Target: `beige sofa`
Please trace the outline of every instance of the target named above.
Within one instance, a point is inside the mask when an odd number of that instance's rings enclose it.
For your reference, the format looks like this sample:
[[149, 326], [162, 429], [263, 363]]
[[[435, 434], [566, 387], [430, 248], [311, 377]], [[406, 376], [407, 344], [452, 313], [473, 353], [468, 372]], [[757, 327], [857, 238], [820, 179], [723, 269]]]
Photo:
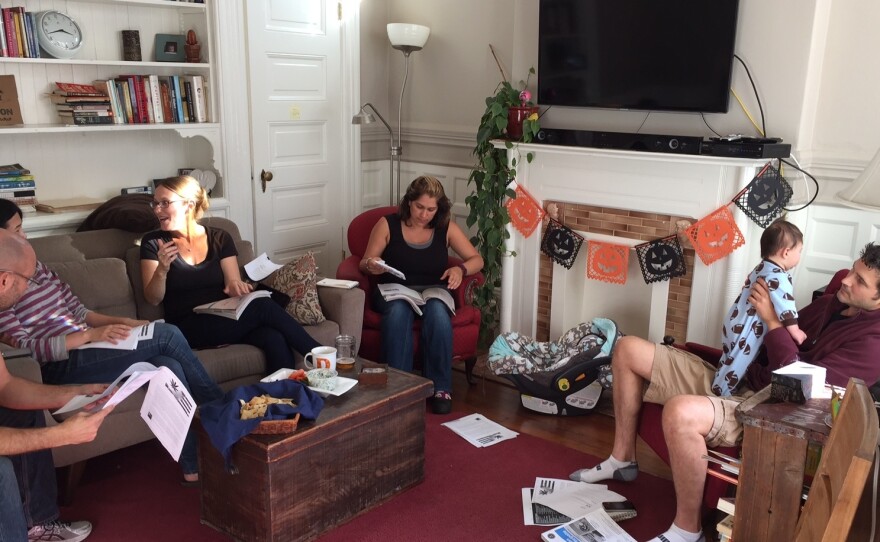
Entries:
[[[141, 235], [115, 229], [107, 229], [31, 239], [38, 258], [58, 273], [87, 307], [102, 313], [154, 320], [162, 317], [162, 309], [148, 304], [143, 297], [138, 244]], [[53, 449], [56, 467], [72, 465], [71, 474], [74, 486], [85, 459], [155, 438], [140, 417], [139, 410], [144, 395], [142, 390], [119, 405], [103, 424], [96, 440], [87, 444]], [[239, 385], [253, 383], [266, 375], [266, 364], [262, 351], [252, 346], [240, 344], [195, 351], [211, 376], [225, 391]], [[323, 323], [305, 328], [319, 343], [331, 345], [338, 334], [354, 335], [360, 345], [364, 297], [361, 289], [322, 288], [318, 289], [322, 310], [327, 320]], [[237, 226], [231, 221], [221, 218], [204, 218], [203, 223], [227, 230], [236, 241], [241, 265], [254, 258], [251, 242], [242, 241]], [[36, 380], [41, 379], [38, 364], [30, 358], [9, 359], [10, 369], [17, 374]], [[57, 423], [47, 413], [48, 424]]]

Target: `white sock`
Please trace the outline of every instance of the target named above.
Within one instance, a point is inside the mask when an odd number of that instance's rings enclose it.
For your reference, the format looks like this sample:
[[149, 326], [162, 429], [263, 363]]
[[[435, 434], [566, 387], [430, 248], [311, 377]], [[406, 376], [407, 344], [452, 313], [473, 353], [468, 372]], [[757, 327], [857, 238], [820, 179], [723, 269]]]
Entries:
[[629, 461], [621, 461], [610, 455], [610, 457], [595, 467], [588, 469], [581, 469], [570, 475], [570, 479], [590, 483], [594, 483], [605, 480], [612, 479], [617, 479], [625, 481], [632, 481], [636, 476], [638, 471], [637, 463]]
[[704, 542], [703, 534], [701, 531], [695, 533], [684, 530], [677, 526], [673, 523], [667, 531], [650, 540], [649, 542]]

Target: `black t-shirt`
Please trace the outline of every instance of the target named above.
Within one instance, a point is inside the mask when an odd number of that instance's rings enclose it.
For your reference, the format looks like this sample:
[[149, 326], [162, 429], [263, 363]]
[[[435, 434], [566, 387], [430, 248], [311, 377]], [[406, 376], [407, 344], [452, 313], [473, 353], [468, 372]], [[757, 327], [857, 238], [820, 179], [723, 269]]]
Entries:
[[[224, 258], [238, 254], [230, 234], [221, 229], [206, 227], [208, 250], [205, 260], [195, 265], [191, 265], [178, 257], [171, 265], [166, 280], [166, 290], [163, 302], [166, 320], [172, 324], [180, 321], [192, 314], [192, 309], [199, 305], [219, 300], [228, 296], [224, 293], [225, 282], [220, 262]], [[140, 254], [141, 259], [158, 260], [158, 239], [167, 242], [172, 240], [171, 233], [159, 230], [148, 233], [142, 238]]]

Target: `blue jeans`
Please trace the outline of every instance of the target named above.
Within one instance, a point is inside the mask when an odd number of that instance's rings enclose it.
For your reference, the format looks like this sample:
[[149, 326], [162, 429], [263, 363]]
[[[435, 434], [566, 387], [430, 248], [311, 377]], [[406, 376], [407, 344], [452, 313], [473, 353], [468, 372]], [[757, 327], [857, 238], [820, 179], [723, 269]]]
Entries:
[[27, 540], [27, 533], [28, 529], [22, 507], [15, 471], [11, 460], [7, 457], [0, 456], [0, 542], [19, 542]]
[[[26, 527], [46, 523], [58, 518], [59, 512], [57, 504], [57, 486], [52, 455], [49, 449], [4, 457], [0, 457], [0, 541], [25, 539], [12, 535], [19, 532], [19, 523], [27, 531]], [[45, 427], [45, 419], [43, 411], [25, 410], [16, 410], [0, 407], [0, 426], [9, 428], [26, 429], [39, 429]]]
[[[133, 363], [145, 361], [157, 366], [167, 366], [187, 388], [198, 405], [223, 397], [223, 392], [207, 373], [178, 328], [172, 325], [160, 323], [155, 326], [153, 339], [140, 341], [136, 350], [94, 349], [71, 350], [68, 360], [43, 364], [41, 369], [44, 381], [53, 384], [77, 384], [113, 381]], [[184, 473], [198, 473], [196, 440], [194, 431], [190, 430], [187, 435], [180, 458], [180, 463]]]
[[[453, 340], [451, 318], [446, 305], [438, 299], [430, 299], [427, 304], [420, 307], [423, 313], [420, 339], [422, 358], [423, 375], [434, 383], [434, 392], [445, 391], [450, 393], [452, 385], [451, 369]], [[372, 304], [374, 310], [382, 314], [381, 329], [381, 349], [382, 359], [392, 367], [407, 371], [412, 371], [414, 357], [413, 324], [417, 315], [406, 301], [398, 300], [386, 302], [379, 292], [375, 289]]]
[[251, 302], [238, 320], [234, 320], [220, 316], [195, 313], [176, 323], [193, 348], [215, 347], [220, 345], [240, 343], [252, 345], [263, 351], [267, 362], [267, 366], [270, 373], [282, 368], [295, 368], [294, 350], [303, 355], [321, 345], [306, 332], [303, 327], [278, 304], [269, 298], [260, 298]]

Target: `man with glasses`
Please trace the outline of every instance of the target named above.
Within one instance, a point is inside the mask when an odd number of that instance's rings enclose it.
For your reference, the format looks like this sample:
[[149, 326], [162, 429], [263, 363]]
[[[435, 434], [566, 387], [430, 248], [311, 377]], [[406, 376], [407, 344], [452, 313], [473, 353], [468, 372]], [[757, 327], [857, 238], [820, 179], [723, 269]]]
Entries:
[[[76, 395], [101, 393], [107, 385], [87, 384], [76, 386], [53, 386], [40, 384], [12, 376], [7, 369], [5, 361], [0, 354], [0, 542], [30, 540], [64, 540], [76, 542], [84, 539], [91, 533], [91, 523], [83, 521], [64, 523], [58, 521], [57, 486], [51, 448], [92, 441], [96, 437], [98, 429], [112, 407], [92, 413], [80, 412], [56, 426], [46, 429], [43, 409], [58, 409]], [[0, 228], [0, 310], [5, 310], [14, 305], [33, 281], [37, 260], [30, 245], [14, 234]]]

